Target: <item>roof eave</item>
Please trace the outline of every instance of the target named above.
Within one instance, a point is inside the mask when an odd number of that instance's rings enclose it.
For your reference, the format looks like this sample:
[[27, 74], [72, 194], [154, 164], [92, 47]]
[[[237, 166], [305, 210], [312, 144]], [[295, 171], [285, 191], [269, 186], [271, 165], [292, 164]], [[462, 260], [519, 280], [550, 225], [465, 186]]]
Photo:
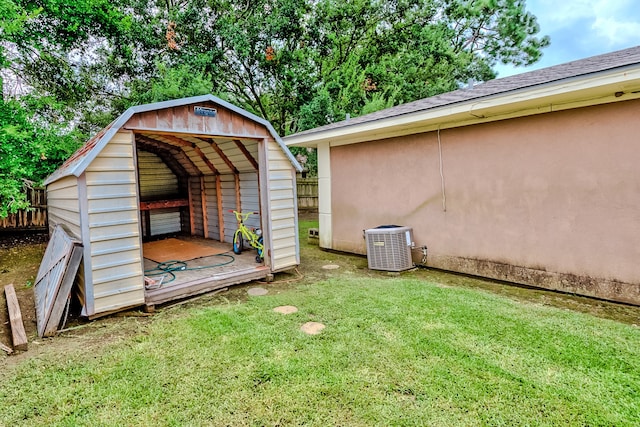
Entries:
[[286, 136], [285, 143], [290, 146], [315, 147], [319, 144], [344, 145], [441, 129], [457, 127], [566, 109], [632, 99], [640, 98], [640, 63], [629, 66], [561, 80], [539, 85], [414, 112], [356, 124], [342, 126], [322, 131]]

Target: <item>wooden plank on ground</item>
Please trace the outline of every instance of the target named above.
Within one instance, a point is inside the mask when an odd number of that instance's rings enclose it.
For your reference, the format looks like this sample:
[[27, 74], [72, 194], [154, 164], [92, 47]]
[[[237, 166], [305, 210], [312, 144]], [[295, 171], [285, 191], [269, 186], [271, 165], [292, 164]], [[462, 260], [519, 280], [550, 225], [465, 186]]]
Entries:
[[13, 349], [7, 346], [2, 343], [0, 343], [0, 349], [8, 354], [12, 354], [13, 353]]
[[28, 347], [28, 342], [17, 297], [13, 284], [11, 284], [4, 287], [5, 292], [11, 329], [14, 350], [26, 351]]

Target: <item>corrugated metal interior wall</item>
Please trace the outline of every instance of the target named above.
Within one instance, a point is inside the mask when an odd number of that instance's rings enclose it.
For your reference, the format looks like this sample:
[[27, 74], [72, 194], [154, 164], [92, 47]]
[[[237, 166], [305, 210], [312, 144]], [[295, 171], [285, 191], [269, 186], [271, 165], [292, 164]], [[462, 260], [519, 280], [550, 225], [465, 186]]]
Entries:
[[[202, 206], [201, 185], [200, 179], [195, 178], [189, 179], [189, 191], [192, 197], [191, 202], [191, 207], [193, 218], [194, 228], [192, 234], [202, 237], [204, 236], [204, 222]], [[215, 203], [215, 199], [211, 200]]]
[[[159, 156], [153, 153], [141, 150], [137, 150], [138, 166], [138, 173], [140, 193], [140, 200], [144, 201], [164, 199], [173, 199], [178, 198], [180, 193], [178, 178]], [[169, 208], [150, 210], [140, 215], [149, 215], [149, 221], [142, 221], [144, 235], [149, 235], [154, 236], [180, 232], [182, 228], [180, 208]], [[148, 225], [150, 230], [145, 230]]]
[[137, 150], [138, 162], [138, 172], [141, 201], [157, 199], [165, 199], [177, 197], [179, 195], [178, 178], [169, 168], [158, 155], [147, 151]]
[[165, 208], [154, 208], [141, 212], [143, 236], [150, 237], [181, 232], [231, 243], [237, 223], [233, 210], [250, 211], [259, 213], [250, 216], [246, 223], [249, 228], [261, 228], [259, 179], [257, 158], [260, 145], [257, 140], [213, 140], [186, 136], [152, 135], [136, 134], [140, 197], [141, 202], [152, 202], [160, 200], [188, 200], [188, 206]]
[[[206, 199], [206, 206], [208, 230], [208, 237], [216, 240], [220, 240], [220, 234], [219, 219], [217, 201], [216, 181], [216, 177], [209, 175], [210, 176], [205, 176], [203, 180], [205, 189]], [[199, 212], [203, 212], [201, 208]]]

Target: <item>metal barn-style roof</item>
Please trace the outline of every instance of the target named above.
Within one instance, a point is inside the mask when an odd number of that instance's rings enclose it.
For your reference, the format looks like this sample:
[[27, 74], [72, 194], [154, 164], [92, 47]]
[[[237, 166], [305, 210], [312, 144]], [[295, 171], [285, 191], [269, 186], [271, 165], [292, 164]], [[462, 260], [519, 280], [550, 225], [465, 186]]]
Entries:
[[[135, 114], [148, 112], [193, 104], [211, 102], [265, 126], [276, 142], [283, 148], [292, 164], [298, 171], [302, 171], [302, 167], [288, 149], [280, 137], [269, 122], [232, 104], [212, 95], [197, 96], [130, 107], [113, 122], [103, 129], [90, 139], [78, 150], [57, 170], [45, 180], [44, 186], [69, 175], [80, 176], [110, 140]], [[149, 138], [148, 145], [153, 145], [154, 141], [175, 146], [186, 146], [182, 142], [174, 140], [170, 142], [167, 137]], [[184, 139], [187, 146], [191, 146], [198, 141]], [[238, 135], [228, 135], [232, 141]], [[144, 145], [144, 137], [142, 139]]]

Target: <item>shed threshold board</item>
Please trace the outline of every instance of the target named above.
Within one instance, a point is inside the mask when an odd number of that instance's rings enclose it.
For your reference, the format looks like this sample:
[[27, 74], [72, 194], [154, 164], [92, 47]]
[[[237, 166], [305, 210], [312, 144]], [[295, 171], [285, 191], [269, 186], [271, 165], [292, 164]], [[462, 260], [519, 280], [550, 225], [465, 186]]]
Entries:
[[[216, 248], [225, 252], [217, 255], [201, 256], [197, 258], [185, 260], [187, 270], [174, 272], [176, 278], [170, 282], [171, 275], [158, 271], [150, 271], [158, 266], [158, 262], [145, 258], [144, 263], [145, 276], [158, 280], [163, 274], [166, 275], [160, 288], [154, 289], [145, 289], [145, 305], [154, 305], [211, 291], [235, 284], [245, 283], [255, 280], [264, 279], [270, 272], [269, 268], [255, 261], [256, 251], [247, 249], [238, 255], [231, 252], [231, 244], [192, 236], [179, 236], [178, 240]], [[205, 251], [199, 254], [204, 255]]]
[[245, 269], [221, 273], [187, 282], [179, 283], [175, 284], [171, 283], [157, 289], [149, 289], [145, 290], [145, 304], [152, 305], [160, 304], [174, 300], [185, 298], [208, 292], [229, 286], [266, 278], [270, 271], [268, 267], [261, 265], [249, 269]]

